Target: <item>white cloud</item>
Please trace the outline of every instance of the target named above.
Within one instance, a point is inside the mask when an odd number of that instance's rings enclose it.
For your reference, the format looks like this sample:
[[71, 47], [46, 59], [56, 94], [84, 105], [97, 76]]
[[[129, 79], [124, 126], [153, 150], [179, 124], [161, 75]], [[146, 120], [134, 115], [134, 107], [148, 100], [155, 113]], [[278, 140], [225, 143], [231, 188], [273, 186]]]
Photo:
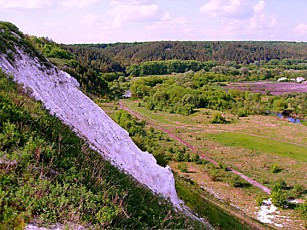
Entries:
[[220, 17], [239, 18], [244, 18], [249, 17], [252, 13], [252, 8], [255, 1], [253, 0], [209, 0], [209, 2], [203, 5], [200, 9], [201, 12], [208, 13], [212, 16], [215, 17]]
[[51, 2], [51, 0], [0, 0], [0, 9], [9, 9], [20, 8], [29, 9], [44, 8], [50, 6]]
[[155, 36], [160, 35], [161, 35], [166, 39], [178, 39], [178, 35], [180, 35], [186, 38], [190, 37], [192, 33], [193, 34], [194, 30], [189, 24], [187, 20], [185, 18], [181, 17], [172, 17], [172, 15], [168, 12], [164, 12], [161, 16], [160, 20], [146, 27], [146, 30], [149, 36], [150, 35], [155, 34]]
[[[215, 33], [215, 36], [220, 37], [224, 37], [233, 40], [241, 40], [242, 38], [246, 39], [255, 40], [261, 40], [270, 37], [271, 39], [275, 38], [276, 27], [280, 26], [277, 20], [277, 15], [273, 14], [269, 14], [265, 12], [266, 5], [264, 0], [246, 0], [244, 4], [242, 0], [226, 1], [224, 0], [219, 0], [215, 1], [211, 1], [205, 5], [206, 6], [203, 10], [203, 12], [210, 12], [209, 9], [211, 10], [211, 15], [219, 18], [219, 22], [221, 26], [218, 31], [210, 31], [211, 33]], [[240, 13], [242, 9], [249, 12], [248, 14]], [[224, 7], [219, 4], [227, 3], [229, 7]], [[207, 7], [210, 2], [212, 7]], [[217, 5], [223, 8], [219, 9], [218, 10]], [[213, 6], [214, 2], [218, 4]], [[206, 34], [210, 34], [207, 30]]]
[[86, 15], [82, 18], [82, 22], [88, 25], [88, 26], [92, 26], [96, 23], [98, 22], [98, 16], [94, 14], [88, 14]]
[[255, 14], [260, 14], [264, 11], [265, 7], [265, 2], [264, 0], [260, 0], [257, 4], [253, 6], [253, 11], [254, 9]]
[[76, 7], [83, 8], [89, 6], [94, 3], [98, 1], [99, 0], [65, 0], [62, 2], [63, 6], [68, 7]]
[[112, 2], [111, 1], [112, 9], [108, 11], [108, 15], [112, 16], [112, 26], [116, 27], [117, 28], [121, 27], [124, 22], [134, 20], [143, 19], [147, 19], [152, 18], [158, 15], [159, 10], [159, 6], [156, 4], [148, 3], [147, 1], [133, 0], [124, 0], [122, 1], [114, 0]]
[[298, 35], [300, 36], [304, 36], [307, 35], [307, 24], [301, 23], [299, 25], [294, 28], [294, 32]]
[[261, 32], [263, 30], [277, 26], [278, 22], [277, 23], [277, 18], [275, 14], [272, 15], [265, 12], [265, 1], [261, 0], [253, 7], [254, 13], [253, 17], [250, 18], [249, 21], [250, 24], [249, 29], [254, 30], [256, 29]]

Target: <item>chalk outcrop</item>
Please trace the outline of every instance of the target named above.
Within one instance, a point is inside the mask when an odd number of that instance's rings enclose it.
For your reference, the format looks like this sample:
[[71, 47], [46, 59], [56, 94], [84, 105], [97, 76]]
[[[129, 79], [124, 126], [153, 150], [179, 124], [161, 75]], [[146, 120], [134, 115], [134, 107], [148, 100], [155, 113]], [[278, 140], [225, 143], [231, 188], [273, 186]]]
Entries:
[[91, 147], [101, 154], [107, 160], [120, 169], [134, 177], [137, 181], [146, 186], [153, 191], [170, 200], [175, 207], [181, 209], [182, 201], [178, 199], [176, 192], [174, 177], [169, 167], [162, 167], [158, 165], [154, 157], [150, 154], [146, 152], [142, 152], [133, 142], [126, 131], [119, 126], [99, 107], [89, 98], [78, 89], [79, 83], [72, 77], [68, 74], [59, 70], [55, 67], [47, 67], [41, 63], [38, 59], [29, 55], [21, 47], [16, 47], [15, 61], [9, 61], [4, 54], [0, 54], [0, 67], [5, 72], [13, 76], [15, 81], [23, 84], [25, 88], [30, 89], [32, 96], [41, 101], [47, 110], [68, 125], [81, 137], [87, 140]]

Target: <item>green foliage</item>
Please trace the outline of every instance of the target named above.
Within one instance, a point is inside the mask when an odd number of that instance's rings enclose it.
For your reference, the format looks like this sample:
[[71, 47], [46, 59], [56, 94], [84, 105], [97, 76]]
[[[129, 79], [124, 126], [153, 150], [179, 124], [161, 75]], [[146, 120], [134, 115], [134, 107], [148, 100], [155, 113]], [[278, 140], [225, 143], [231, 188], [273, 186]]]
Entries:
[[294, 159], [305, 162], [307, 161], [307, 149], [304, 147], [282, 142], [275, 140], [267, 140], [269, 139], [249, 135], [230, 132], [219, 132], [221, 133], [209, 134], [208, 137], [213, 139], [217, 142], [227, 146], [236, 146], [245, 148], [254, 151], [259, 151], [273, 154], [282, 156], [287, 158]]
[[82, 90], [90, 96], [94, 95], [97, 96], [105, 96], [107, 93], [110, 98], [117, 96], [118, 92], [114, 92], [111, 90], [107, 81], [111, 79], [117, 79], [117, 73], [116, 77], [105, 75], [101, 74], [97, 70], [90, 67], [86, 67], [76, 60], [73, 54], [68, 50], [63, 49], [60, 45], [49, 39], [44, 37], [38, 38], [34, 36], [31, 36], [26, 39], [38, 50], [53, 63], [74, 77], [80, 84]]
[[[88, 61], [100, 59], [96, 64], [106, 69], [112, 69], [112, 62], [116, 63], [122, 67], [127, 67], [136, 64], [155, 61], [147, 66], [154, 67], [162, 61], [175, 62], [189, 60], [194, 60], [198, 62], [210, 62], [210, 65], [216, 66], [217, 64], [224, 65], [228, 68], [240, 69], [239, 64], [246, 63], [249, 68], [261, 66], [265, 64], [271, 69], [291, 65], [298, 68], [306, 68], [301, 64], [305, 58], [307, 50], [306, 43], [278, 42], [233, 41], [229, 42], [225, 41], [197, 41], [193, 42], [179, 41], [161, 41], [159, 42], [147, 42], [125, 43], [103, 44], [94, 44], [68, 45], [65, 47], [75, 53], [79, 59], [85, 59]], [[129, 70], [140, 74], [139, 64], [129, 68]], [[186, 65], [181, 68], [174, 66], [176, 70], [186, 71]], [[164, 65], [161, 71], [168, 71]], [[282, 62], [281, 59], [286, 59], [287, 61]], [[147, 72], [147, 69], [142, 70]]]
[[213, 181], [219, 181], [219, 174], [217, 169], [213, 168], [211, 170], [210, 168], [209, 174], [210, 180]]
[[278, 166], [280, 165], [274, 164], [270, 166], [270, 171], [273, 173], [277, 173], [283, 170]]
[[133, 76], [159, 75], [162, 75], [176, 73], [183, 73], [190, 70], [195, 71], [203, 70], [208, 71], [213, 67], [215, 66], [215, 63], [211, 62], [200, 62], [192, 60], [166, 60], [164, 61], [155, 61], [143, 62], [140, 64], [136, 64], [132, 65], [127, 68], [127, 73]]
[[257, 206], [261, 206], [263, 202], [263, 200], [264, 200], [268, 199], [267, 195], [262, 194], [258, 194], [256, 198], [256, 202]]
[[213, 115], [210, 121], [212, 124], [225, 124], [229, 123], [222, 115], [221, 113], [217, 113], [213, 114]]
[[286, 190], [287, 189], [287, 185], [285, 181], [281, 179], [277, 181], [276, 181], [273, 187], [272, 191]]
[[173, 211], [171, 205], [164, 200], [154, 195], [147, 189], [136, 183], [133, 179], [121, 172], [103, 159], [99, 154], [91, 150], [87, 144], [76, 136], [69, 128], [65, 126], [56, 118], [51, 116], [41, 108], [42, 106], [28, 97], [17, 93], [22, 88], [9, 81], [4, 74], [0, 71], [0, 157], [1, 161], [0, 168], [0, 229], [23, 229], [28, 222], [33, 221], [39, 224], [60, 223], [69, 222], [98, 229], [110, 228], [115, 229], [180, 228], [194, 228], [194, 223], [181, 216]]
[[285, 181], [283, 180], [278, 180], [274, 185], [270, 195], [272, 199], [272, 203], [276, 206], [279, 207], [284, 208], [284, 207], [287, 203], [287, 194], [285, 190], [287, 189], [287, 185]]
[[197, 185], [193, 185], [187, 182], [182, 179], [176, 178], [176, 186], [177, 192], [180, 198], [185, 201], [186, 205], [192, 208], [199, 214], [202, 216], [206, 216], [211, 224], [215, 227], [219, 229], [227, 229], [231, 230], [236, 229], [249, 229], [248, 224], [244, 223], [237, 219], [232, 217], [231, 215], [221, 208], [211, 202], [212, 199], [215, 199], [212, 197], [207, 197], [200, 195], [199, 189]]
[[303, 204], [299, 205], [298, 210], [302, 212], [302, 213], [306, 215], [307, 213], [307, 203], [306, 200]]
[[8, 22], [0, 22], [0, 53], [8, 54], [7, 55], [9, 60], [13, 61], [15, 57], [14, 56], [14, 52], [16, 51], [16, 47], [20, 47], [21, 48], [27, 53], [30, 55], [39, 59], [41, 63], [43, 63], [48, 66], [49, 66], [49, 64], [44, 56], [39, 53], [27, 39], [27, 37], [21, 32], [19, 30], [16, 26]]
[[271, 192], [272, 203], [276, 206], [279, 207], [284, 208], [284, 207], [287, 203], [287, 198], [285, 192], [281, 190], [275, 190]]
[[186, 173], [187, 171], [188, 173], [188, 167], [186, 163], [184, 162], [180, 162], [182, 163], [179, 163], [177, 168], [182, 172]]
[[[223, 80], [211, 73], [194, 73], [190, 75], [189, 74], [179, 75], [175, 77], [151, 77], [143, 78], [132, 81], [130, 88], [133, 96], [142, 99], [140, 106], [144, 106], [151, 110], [165, 111], [185, 115], [190, 115], [198, 108], [203, 108], [222, 111], [226, 111], [241, 117], [257, 114], [266, 115], [268, 110], [278, 111], [290, 104], [294, 111], [301, 114], [307, 114], [306, 106], [303, 106], [307, 99], [306, 94], [290, 94], [278, 97], [273, 96], [268, 98], [264, 95], [257, 93], [246, 92], [233, 89], [227, 91], [219, 87], [211, 85], [207, 85], [209, 82]], [[214, 116], [213, 122], [225, 123], [227, 121], [218, 116]]]
[[[151, 127], [149, 128], [146, 127], [145, 122], [142, 121], [140, 122], [136, 120], [127, 112], [123, 110], [118, 110], [113, 116], [114, 121], [126, 130], [127, 130], [134, 141], [138, 146], [138, 147], [144, 151], [147, 151], [153, 154], [156, 159], [158, 164], [165, 167], [171, 159], [176, 160], [179, 162], [185, 161], [187, 162], [191, 161], [191, 154], [184, 148], [179, 148], [174, 141], [169, 140], [165, 134], [161, 132], [155, 132], [154, 128]], [[159, 144], [163, 140], [167, 140], [167, 145], [163, 146]]]
[[231, 181], [231, 185], [236, 188], [241, 188], [248, 187], [251, 185], [248, 183], [240, 177], [238, 176], [234, 176]]
[[292, 196], [298, 198], [302, 196], [303, 194], [307, 193], [307, 190], [306, 192], [303, 186], [299, 184], [295, 184], [293, 187]]

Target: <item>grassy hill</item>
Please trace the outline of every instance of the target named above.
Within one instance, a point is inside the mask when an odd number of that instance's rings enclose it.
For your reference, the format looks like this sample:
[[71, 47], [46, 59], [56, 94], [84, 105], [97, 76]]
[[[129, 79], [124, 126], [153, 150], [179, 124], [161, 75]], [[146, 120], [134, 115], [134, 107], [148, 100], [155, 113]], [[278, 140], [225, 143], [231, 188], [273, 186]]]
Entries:
[[[27, 95], [21, 85], [14, 83], [11, 77], [6, 75], [0, 70], [0, 229], [22, 229], [30, 222], [40, 225], [60, 223], [70, 226], [74, 224], [96, 229], [107, 228], [131, 229], [164, 228], [190, 228], [201, 227], [200, 223], [195, 222], [182, 214], [175, 212], [169, 202], [155, 195], [148, 189], [138, 183], [134, 179], [120, 171], [102, 158], [101, 155], [90, 149], [88, 144], [73, 133], [70, 128], [62, 124], [60, 120], [48, 113], [41, 104]], [[14, 64], [17, 47], [22, 47], [28, 54], [44, 63], [50, 65], [43, 55], [34, 48], [26, 37], [13, 24], [0, 22], [0, 53]]]
[[60, 222], [61, 223], [72, 223], [95, 228], [108, 228], [106, 227], [129, 229], [154, 228], [194, 228], [194, 223], [183, 216], [174, 212], [168, 203], [137, 183], [133, 179], [119, 171], [107, 162], [97, 153], [91, 150], [86, 143], [77, 137], [69, 128], [65, 126], [56, 118], [50, 115], [43, 109], [41, 104], [35, 101], [23, 93], [21, 86], [17, 85], [7, 78], [1, 71], [0, 76], [0, 221], [0, 229], [12, 229], [24, 227], [26, 223], [33, 221], [43, 224]]

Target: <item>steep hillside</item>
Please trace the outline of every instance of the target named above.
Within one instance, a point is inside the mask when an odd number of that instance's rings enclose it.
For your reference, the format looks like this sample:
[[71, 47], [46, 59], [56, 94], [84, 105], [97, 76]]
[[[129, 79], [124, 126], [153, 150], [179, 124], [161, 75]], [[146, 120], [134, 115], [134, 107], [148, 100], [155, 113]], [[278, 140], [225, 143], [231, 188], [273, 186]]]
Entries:
[[22, 87], [15, 84], [1, 71], [0, 76], [0, 204], [0, 229], [12, 229], [25, 226], [26, 223], [32, 222], [40, 224], [56, 223], [73, 224], [91, 227], [146, 228], [151, 227], [164, 228], [168, 227], [177, 228], [190, 228], [193, 224], [172, 210], [171, 205], [153, 194], [147, 189], [141, 186], [132, 178], [124, 174], [101, 158], [101, 156], [91, 149], [87, 143], [76, 136], [68, 126], [62, 125], [58, 119], [50, 115], [43, 109], [42, 105], [24, 94]]
[[[27, 42], [15, 26], [8, 23], [1, 23], [0, 37], [1, 41], [0, 68], [6, 73], [11, 75], [13, 80], [24, 86], [15, 86], [1, 70], [0, 100], [1, 118], [0, 123], [1, 181], [1, 211], [0, 221], [4, 229], [19, 227], [32, 220], [42, 223], [57, 222], [66, 223], [71, 222], [78, 225], [92, 225], [96, 227], [146, 228], [150, 227], [165, 228], [184, 228], [194, 225], [172, 211], [171, 204], [182, 211], [182, 202], [178, 198], [176, 193], [174, 177], [169, 167], [164, 168], [157, 165], [153, 156], [146, 152], [142, 152], [132, 141], [127, 132], [114, 123], [101, 109], [78, 89], [79, 83], [72, 77], [54, 67]], [[48, 115], [37, 102], [24, 95], [23, 91], [27, 91], [47, 109], [52, 116]], [[169, 205], [165, 200], [152, 195], [147, 188], [171, 202]], [[101, 156], [90, 149], [95, 150], [118, 169], [103, 161]], [[76, 135], [83, 138], [86, 142], [78, 139]], [[131, 176], [125, 176], [119, 169]], [[60, 120], [68, 126], [60, 125]], [[138, 185], [135, 180], [146, 187]], [[75, 133], [70, 131], [71, 127]]]

